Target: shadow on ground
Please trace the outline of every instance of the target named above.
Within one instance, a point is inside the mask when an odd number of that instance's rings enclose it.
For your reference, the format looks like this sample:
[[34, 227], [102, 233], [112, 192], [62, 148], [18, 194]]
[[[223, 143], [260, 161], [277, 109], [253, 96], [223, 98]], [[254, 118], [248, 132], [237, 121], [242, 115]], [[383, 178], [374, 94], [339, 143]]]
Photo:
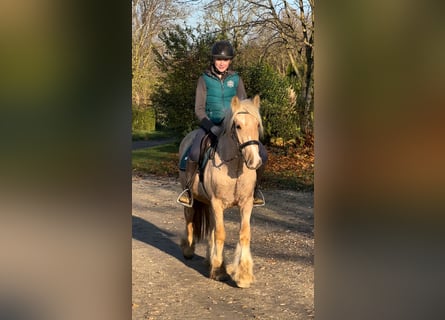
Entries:
[[179, 245], [170, 238], [177, 236], [163, 229], [161, 229], [149, 222], [136, 216], [132, 216], [132, 237], [137, 240], [143, 242], [164, 252], [175, 258], [190, 268], [193, 269], [207, 278], [209, 274], [204, 257], [196, 254], [192, 259], [188, 260], [183, 257], [182, 252]]
[[[139, 217], [132, 216], [132, 238], [145, 243], [175, 258], [188, 267], [196, 271], [206, 278], [209, 278], [209, 270], [205, 258], [195, 253], [192, 259], [185, 259], [179, 246], [175, 241], [171, 240], [175, 235], [168, 231], [161, 229], [155, 225]], [[237, 287], [236, 283], [230, 278], [222, 282], [224, 282], [232, 287]]]

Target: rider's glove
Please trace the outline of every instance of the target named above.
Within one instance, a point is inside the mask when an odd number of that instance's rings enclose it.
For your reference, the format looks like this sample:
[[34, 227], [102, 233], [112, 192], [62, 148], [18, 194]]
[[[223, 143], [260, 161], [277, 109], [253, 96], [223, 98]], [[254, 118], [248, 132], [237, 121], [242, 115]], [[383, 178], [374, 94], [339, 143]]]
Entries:
[[214, 134], [214, 135], [218, 137], [222, 132], [223, 130], [222, 126], [219, 126], [215, 125], [210, 128], [210, 132]]
[[219, 126], [215, 125], [211, 127], [209, 132], [209, 136], [211, 140], [213, 146], [215, 146], [217, 143], [219, 135], [221, 134], [223, 130], [222, 126]]
[[204, 117], [201, 121], [200, 123], [200, 127], [204, 129], [207, 132], [211, 131], [210, 130], [214, 125], [214, 123], [210, 120], [208, 118]]

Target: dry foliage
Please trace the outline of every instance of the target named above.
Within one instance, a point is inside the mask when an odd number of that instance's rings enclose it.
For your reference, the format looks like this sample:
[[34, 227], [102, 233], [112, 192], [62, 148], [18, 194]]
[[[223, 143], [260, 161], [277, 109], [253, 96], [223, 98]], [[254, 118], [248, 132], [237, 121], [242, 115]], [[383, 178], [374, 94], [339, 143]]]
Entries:
[[263, 184], [268, 187], [295, 187], [299, 189], [309, 190], [313, 189], [314, 175], [314, 154], [313, 147], [298, 147], [293, 145], [284, 147], [278, 146], [271, 146], [267, 147], [269, 158], [265, 172], [264, 182]]

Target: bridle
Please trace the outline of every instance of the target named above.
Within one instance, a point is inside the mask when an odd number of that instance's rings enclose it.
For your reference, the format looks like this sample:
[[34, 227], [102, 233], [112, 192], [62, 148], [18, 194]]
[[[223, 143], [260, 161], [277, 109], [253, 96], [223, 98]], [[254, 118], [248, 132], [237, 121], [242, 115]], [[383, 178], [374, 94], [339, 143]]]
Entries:
[[[236, 143], [238, 146], [239, 151], [241, 152], [243, 148], [244, 148], [251, 145], [258, 145], [260, 144], [258, 140], [250, 140], [241, 144], [239, 141], [238, 135], [236, 134], [235, 123], [233, 123], [232, 126], [232, 138]], [[239, 114], [251, 114], [246, 111], [239, 111], [241, 112], [237, 112], [236, 115]]]
[[259, 145], [259, 141], [257, 140], [250, 140], [242, 144], [239, 144], [239, 142], [237, 142], [239, 146], [238, 146], [240, 151], [245, 147], [249, 146], [250, 145]]
[[[233, 121], [232, 125], [231, 130], [231, 137], [232, 139], [236, 144], [238, 148], [239, 154], [227, 160], [221, 159], [223, 161], [218, 165], [217, 166], [214, 162], [215, 167], [219, 167], [225, 163], [231, 162], [232, 161], [236, 159], [241, 155], [245, 163], [247, 163], [247, 162], [242, 153], [242, 150], [246, 147], [252, 145], [260, 145], [260, 142], [257, 140], [250, 140], [240, 144], [238, 136], [236, 132], [235, 124]], [[249, 112], [245, 111], [241, 111], [236, 113], [236, 115], [239, 114], [250, 114]]]
[[[250, 140], [241, 144], [239, 141], [239, 138], [237, 134], [236, 135], [235, 123], [233, 123], [232, 126], [232, 138], [235, 142], [237, 145], [240, 152], [241, 154], [243, 149], [248, 146], [253, 145], [260, 145], [260, 142], [257, 140]], [[246, 111], [241, 111], [237, 113], [235, 114], [250, 114]], [[244, 161], [246, 161], [245, 158]]]

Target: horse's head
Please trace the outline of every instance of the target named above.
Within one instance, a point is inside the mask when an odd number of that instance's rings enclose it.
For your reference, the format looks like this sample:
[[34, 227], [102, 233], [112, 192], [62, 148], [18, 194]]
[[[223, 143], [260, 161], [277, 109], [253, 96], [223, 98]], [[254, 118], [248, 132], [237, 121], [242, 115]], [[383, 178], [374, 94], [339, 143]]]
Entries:
[[226, 132], [231, 132], [239, 147], [247, 167], [250, 169], [255, 170], [261, 166], [262, 162], [259, 152], [259, 138], [262, 133], [262, 123], [259, 111], [260, 105], [260, 99], [258, 95], [252, 100], [248, 99], [240, 101], [235, 95], [231, 102], [231, 115], [230, 122], [226, 124]]

